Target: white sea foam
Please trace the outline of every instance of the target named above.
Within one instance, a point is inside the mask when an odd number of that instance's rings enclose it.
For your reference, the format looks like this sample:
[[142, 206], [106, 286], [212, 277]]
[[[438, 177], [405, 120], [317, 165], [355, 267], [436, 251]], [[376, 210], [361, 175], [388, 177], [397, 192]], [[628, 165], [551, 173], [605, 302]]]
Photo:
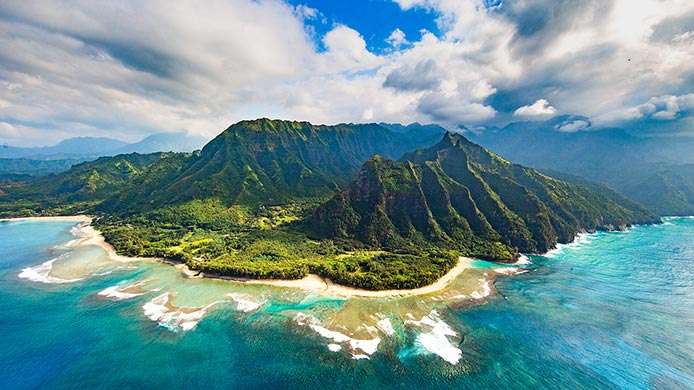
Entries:
[[349, 348], [353, 358], [358, 359], [369, 358], [369, 356], [376, 352], [381, 340], [378, 336], [372, 339], [356, 339], [342, 333], [325, 328], [320, 323], [315, 317], [301, 313], [298, 313], [294, 318], [298, 325], [307, 326], [321, 336], [332, 341], [331, 345], [346, 344]]
[[331, 344], [328, 344], [328, 349], [333, 352], [337, 352], [341, 351], [342, 347], [341, 345], [333, 343], [329, 343]]
[[556, 244], [555, 248], [552, 249], [543, 254], [544, 257], [552, 258], [562, 252], [565, 244]]
[[385, 335], [390, 336], [391, 336], [395, 334], [395, 330], [389, 318], [381, 318], [377, 323], [377, 328], [382, 331]]
[[518, 259], [514, 264], [515, 265], [526, 265], [531, 263], [531, 261], [529, 257], [521, 253]]
[[513, 275], [521, 273], [526, 271], [524, 271], [517, 267], [497, 267], [499, 268], [494, 268], [494, 270], [497, 274], [508, 275]]
[[18, 275], [19, 278], [27, 279], [31, 281], [50, 284], [69, 283], [75, 282], [81, 280], [80, 278], [70, 279], [64, 279], [55, 277], [50, 275], [54, 262], [62, 257], [58, 257], [45, 262], [37, 266], [24, 268]]
[[417, 346], [428, 353], [432, 353], [437, 355], [447, 362], [454, 365], [458, 363], [462, 356], [462, 352], [454, 343], [451, 339], [455, 340], [458, 336], [457, 332], [440, 318], [437, 310], [432, 310], [429, 315], [425, 316], [420, 320], [406, 320], [405, 324], [410, 324], [427, 330], [418, 335], [415, 342]]
[[354, 350], [360, 350], [367, 354], [367, 355], [371, 355], [376, 352], [381, 339], [377, 337], [376, 338], [363, 340], [355, 339], [350, 339], [349, 341], [350, 347]]
[[567, 244], [557, 244], [555, 248], [548, 251], [542, 256], [546, 257], [554, 257], [568, 248], [576, 248], [581, 246], [585, 244], [589, 244], [594, 238], [596, 233], [591, 233], [581, 232], [583, 233], [578, 233], [572, 242]]
[[186, 331], [192, 330], [204, 316], [210, 308], [220, 302], [216, 301], [203, 307], [196, 310], [185, 310], [172, 307], [169, 303], [170, 297], [170, 293], [167, 292], [154, 298], [142, 306], [144, 313], [151, 320], [156, 322], [161, 326], [165, 327], [173, 331], [181, 330]]
[[225, 295], [229, 297], [234, 301], [237, 310], [244, 312], [249, 312], [254, 311], [261, 307], [265, 302], [265, 301], [260, 302], [253, 300], [251, 296], [246, 294], [234, 293], [229, 293]]
[[490, 281], [484, 278], [479, 281], [482, 282], [481, 289], [473, 292], [470, 295], [471, 298], [478, 300], [480, 300], [490, 295], [491, 293], [491, 288]]
[[115, 300], [117, 301], [131, 299], [145, 294], [147, 292], [127, 292], [126, 290], [140, 287], [144, 282], [138, 282], [127, 286], [119, 285], [112, 286], [100, 291], [97, 295]]

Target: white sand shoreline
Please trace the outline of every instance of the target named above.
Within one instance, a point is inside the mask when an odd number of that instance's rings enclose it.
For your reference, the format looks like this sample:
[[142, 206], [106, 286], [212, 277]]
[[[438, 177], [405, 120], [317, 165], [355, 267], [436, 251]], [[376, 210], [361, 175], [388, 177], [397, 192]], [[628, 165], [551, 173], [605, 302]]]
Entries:
[[437, 292], [445, 288], [463, 272], [471, 267], [471, 258], [459, 257], [457, 264], [448, 272], [432, 284], [414, 289], [392, 290], [367, 290], [336, 284], [328, 279], [314, 274], [310, 274], [303, 278], [294, 280], [274, 279], [254, 279], [207, 274], [189, 269], [186, 265], [159, 258], [135, 257], [122, 256], [116, 253], [115, 248], [106, 241], [102, 234], [91, 225], [92, 217], [85, 215], [78, 215], [74, 216], [58, 216], [17, 218], [1, 219], [0, 221], [65, 221], [80, 222], [79, 229], [74, 240], [68, 242], [65, 246], [72, 248], [90, 245], [96, 245], [105, 250], [110, 260], [121, 262], [144, 261], [156, 261], [174, 265], [187, 277], [203, 277], [226, 280], [238, 283], [300, 289], [306, 291], [322, 295], [342, 298], [361, 297], [381, 298], [386, 297], [401, 297], [423, 295]]
[[102, 234], [91, 225], [93, 218], [87, 215], [77, 215], [73, 216], [55, 216], [33, 217], [8, 218], [0, 219], [1, 222], [26, 221], [54, 221], [79, 222], [78, 228], [78, 232], [73, 232], [76, 238], [62, 245], [69, 248], [74, 248], [92, 245], [101, 247], [106, 252], [109, 259], [118, 262], [127, 262], [147, 260], [160, 260], [155, 258], [133, 257], [123, 256], [116, 253], [115, 248], [106, 241]]
[[402, 297], [424, 295], [437, 292], [445, 288], [463, 272], [471, 267], [472, 258], [459, 257], [457, 264], [449, 271], [435, 282], [429, 285], [413, 289], [367, 290], [333, 283], [330, 279], [314, 274], [310, 274], [301, 279], [290, 280], [284, 279], [254, 279], [206, 274], [192, 270], [182, 264], [182, 272], [191, 277], [204, 277], [228, 280], [240, 283], [256, 285], [265, 285], [279, 287], [299, 289], [317, 294], [341, 298], [364, 297], [380, 298], [391, 297]]

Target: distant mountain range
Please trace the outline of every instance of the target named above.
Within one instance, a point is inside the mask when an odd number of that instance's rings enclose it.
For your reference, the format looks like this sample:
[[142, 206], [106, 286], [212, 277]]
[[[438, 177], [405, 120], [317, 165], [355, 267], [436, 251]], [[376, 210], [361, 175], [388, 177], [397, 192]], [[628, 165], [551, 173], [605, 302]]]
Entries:
[[491, 128], [467, 135], [474, 141], [513, 161], [544, 170], [556, 176], [567, 174], [580, 176], [586, 179], [606, 184], [624, 195], [645, 205], [660, 215], [694, 215], [694, 139], [683, 137], [638, 137], [624, 129], [614, 128], [566, 132], [567, 126], [577, 123], [589, 124], [588, 118], [573, 116], [561, 116], [548, 121], [512, 123], [502, 128]]
[[[55, 164], [47, 163], [40, 164], [27, 162], [26, 165], [41, 165], [46, 169], [36, 171], [29, 167], [23, 172], [11, 172], [15, 173], [32, 173], [54, 172], [64, 165], [66, 161], [86, 161], [105, 156], [114, 156], [120, 154], [136, 153], [175, 152], [189, 152], [200, 148], [206, 143], [204, 138], [183, 133], [157, 133], [149, 136], [135, 143], [130, 143], [105, 137], [77, 137], [64, 140], [53, 146], [39, 147], [26, 147], [0, 146], [0, 159], [18, 159], [47, 161], [58, 160], [63, 160]], [[0, 173], [7, 171], [9, 164], [0, 161]], [[22, 168], [20, 163], [14, 163], [18, 169]]]

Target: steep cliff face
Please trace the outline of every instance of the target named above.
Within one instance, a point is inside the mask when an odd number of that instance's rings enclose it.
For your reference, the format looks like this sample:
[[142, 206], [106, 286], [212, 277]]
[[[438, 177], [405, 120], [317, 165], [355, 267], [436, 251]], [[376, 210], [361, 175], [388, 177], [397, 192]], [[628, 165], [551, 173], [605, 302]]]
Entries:
[[560, 242], [569, 242], [579, 231], [618, 228], [634, 223], [651, 222], [656, 218], [642, 208], [604, 188], [591, 188], [551, 178], [534, 170], [510, 163], [459, 135], [449, 133], [435, 146], [407, 154], [398, 162], [376, 156], [365, 163], [354, 181], [344, 190], [316, 210], [310, 220], [309, 225], [315, 234], [322, 237], [356, 240], [373, 247], [393, 248], [433, 244], [462, 249], [475, 255], [502, 259], [512, 257], [516, 250], [523, 252], [545, 252]]

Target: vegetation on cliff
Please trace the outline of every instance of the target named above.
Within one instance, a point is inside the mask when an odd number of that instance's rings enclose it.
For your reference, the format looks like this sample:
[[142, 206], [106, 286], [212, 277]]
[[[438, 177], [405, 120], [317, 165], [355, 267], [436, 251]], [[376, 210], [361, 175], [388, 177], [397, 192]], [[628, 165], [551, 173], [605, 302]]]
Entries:
[[656, 219], [645, 209], [603, 188], [592, 188], [551, 178], [537, 171], [510, 163], [459, 135], [449, 133], [436, 146], [404, 155], [400, 161], [388, 160], [377, 156], [365, 163], [354, 182], [316, 210], [307, 223], [317, 237], [359, 241], [371, 247], [386, 248], [418, 248], [434, 246], [455, 249], [469, 255], [500, 260], [511, 260], [517, 251], [534, 253], [547, 251], [558, 243], [571, 241], [579, 231], [622, 228], [632, 223], [652, 222]]
[[126, 255], [161, 257], [183, 261], [192, 269], [228, 276], [260, 278], [299, 278], [313, 272], [344, 284], [370, 289], [413, 288], [432, 283], [453, 267], [460, 254], [499, 260], [512, 260], [518, 252], [543, 252], [558, 243], [570, 241], [578, 231], [621, 227], [632, 223], [651, 222], [656, 219], [641, 207], [600, 186], [569, 183], [508, 162], [455, 134], [446, 134], [436, 126], [359, 125], [315, 126], [309, 123], [261, 119], [234, 124], [198, 152], [120, 155], [74, 166], [66, 172], [44, 178], [0, 184], [0, 213], [5, 216], [87, 213], [99, 216], [94, 223], [118, 252]]

